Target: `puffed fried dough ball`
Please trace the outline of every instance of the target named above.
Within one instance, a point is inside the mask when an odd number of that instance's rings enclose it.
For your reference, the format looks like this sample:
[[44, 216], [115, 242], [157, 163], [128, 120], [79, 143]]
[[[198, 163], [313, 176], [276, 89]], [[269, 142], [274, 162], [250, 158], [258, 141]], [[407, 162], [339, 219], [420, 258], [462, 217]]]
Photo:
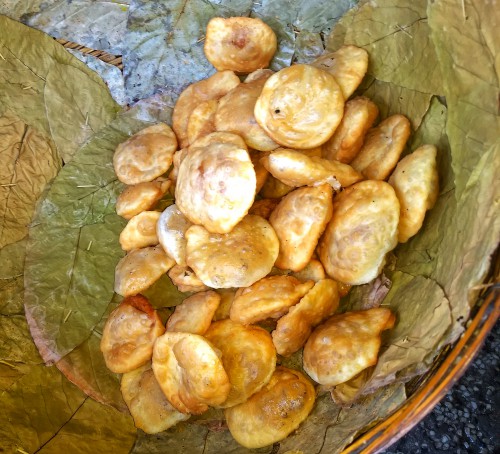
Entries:
[[154, 211], [144, 211], [131, 218], [119, 236], [119, 241], [122, 249], [128, 251], [149, 246], [153, 246], [159, 243], [156, 231], [157, 223], [160, 216], [160, 212]]
[[269, 382], [276, 366], [276, 352], [270, 334], [262, 328], [255, 326], [245, 326], [226, 319], [211, 324], [205, 336], [221, 353], [221, 359], [231, 384], [231, 389], [227, 398], [219, 407], [225, 408], [230, 407], [246, 401], [251, 395], [258, 391]]
[[337, 281], [338, 288], [339, 294], [341, 298], [347, 295], [350, 291], [352, 287], [352, 285]]
[[225, 415], [229, 430], [234, 439], [243, 446], [250, 449], [264, 447], [284, 439], [304, 421], [312, 410], [315, 400], [315, 389], [311, 382], [302, 374], [298, 371], [282, 367], [277, 367], [269, 383], [243, 403], [225, 410]]
[[398, 227], [400, 206], [394, 190], [387, 182], [367, 180], [356, 184], [346, 189], [335, 197], [333, 204], [333, 215], [319, 243], [318, 251], [320, 259], [328, 275], [338, 281], [353, 285], [359, 285], [367, 283], [374, 279], [381, 271], [385, 263], [385, 255], [397, 246]]
[[283, 275], [276, 275], [263, 278], [247, 288], [241, 288], [237, 291], [230, 310], [230, 317], [233, 321], [244, 324], [253, 324], [266, 319], [271, 318], [277, 319], [288, 312], [289, 308], [297, 303], [313, 286], [315, 282], [309, 281], [303, 283], [291, 276]]
[[433, 207], [437, 199], [439, 193], [438, 176], [436, 158], [437, 150], [435, 146], [431, 145], [424, 145], [405, 157], [398, 163], [396, 168], [388, 181], [395, 190], [401, 206], [400, 217], [398, 231], [398, 242], [403, 243], [416, 234], [422, 226], [425, 216], [426, 211]]
[[319, 260], [315, 259], [311, 259], [309, 263], [300, 271], [291, 273], [291, 275], [302, 281], [306, 281], [311, 280], [317, 282], [321, 280], [326, 278], [326, 274], [323, 266]]
[[123, 373], [131, 371], [141, 366], [151, 359], [154, 341], [164, 333], [165, 329], [157, 313], [146, 298], [140, 295], [125, 298], [115, 310], [108, 316], [102, 335], [100, 346], [108, 369], [115, 373]]
[[203, 148], [215, 143], [225, 144], [229, 144], [233, 145], [237, 147], [248, 151], [248, 148], [245, 142], [241, 136], [231, 132], [217, 131], [201, 137], [191, 144], [190, 149], [199, 148]]
[[124, 399], [134, 420], [135, 426], [140, 429], [149, 434], [155, 434], [164, 431], [182, 421], [189, 419], [189, 416], [179, 412], [173, 408], [164, 395], [157, 381], [151, 368], [151, 364], [147, 364], [127, 373], [122, 376], [121, 383], [121, 391]]
[[369, 99], [365, 97], [356, 97], [349, 101], [345, 104], [344, 115], [339, 126], [333, 135], [326, 143], [322, 145], [322, 156], [326, 159], [339, 161], [348, 164], [356, 157], [363, 144], [366, 133], [371, 128], [379, 113], [378, 107]]
[[197, 293], [183, 300], [181, 304], [177, 306], [172, 314], [167, 321], [166, 327], [166, 331], [172, 331], [185, 332], [202, 335], [206, 332], [210, 325], [213, 317], [220, 303], [221, 297], [214, 291], [209, 290], [204, 292]]
[[247, 213], [254, 201], [256, 185], [256, 177], [254, 169], [247, 151], [234, 145], [218, 143], [213, 143], [203, 148], [192, 148], [180, 165], [176, 188], [176, 204], [180, 211], [194, 224], [201, 224], [209, 231], [213, 233], [229, 233]]
[[133, 185], [144, 182], [149, 182], [165, 173], [169, 168], [172, 163], [173, 155], [177, 148], [177, 140], [175, 134], [169, 126], [163, 123], [148, 127], [131, 136], [128, 140], [118, 145], [113, 157], [113, 163], [116, 175], [120, 181], [128, 185]]
[[275, 142], [287, 147], [301, 149], [309, 149], [322, 144], [330, 138], [342, 119], [344, 107], [344, 98], [341, 90], [334, 77], [319, 69], [309, 65], [299, 64], [283, 69], [273, 75], [267, 80], [255, 106], [254, 113], [256, 119], [259, 124]]
[[186, 245], [185, 232], [192, 224], [178, 208], [175, 204], [173, 204], [166, 208], [159, 217], [156, 227], [156, 231], [159, 242], [167, 254], [174, 259], [177, 264], [182, 266], [186, 266]]
[[115, 271], [115, 280], [114, 291], [118, 294], [124, 296], [136, 295], [150, 287], [155, 282], [173, 266], [175, 265], [175, 261], [166, 254], [160, 245], [156, 246], [132, 250], [118, 262]]
[[327, 184], [315, 187], [305, 187], [297, 189], [285, 196], [271, 214], [269, 221], [277, 234], [280, 244], [280, 251], [274, 266], [283, 269], [289, 269], [293, 271], [298, 271], [304, 268], [310, 261], [316, 248], [319, 239], [332, 215], [332, 206], [333, 190], [331, 186]]
[[252, 82], [247, 82], [239, 85], [232, 90], [220, 99], [215, 118], [215, 126], [218, 131], [225, 131], [237, 133], [242, 136], [248, 146], [254, 149], [262, 151], [270, 151], [276, 149], [279, 145], [270, 138], [257, 122], [254, 115], [254, 107], [266, 81], [273, 73], [261, 76]]
[[356, 157], [351, 163], [352, 167], [362, 174], [366, 179], [377, 180], [385, 180], [391, 173], [395, 167], [410, 135], [410, 121], [404, 116], [399, 114], [390, 116], [368, 132], [365, 137], [364, 143]]
[[216, 289], [217, 293], [221, 296], [221, 301], [214, 315], [213, 321], [217, 321], [221, 320], [228, 319], [230, 310], [236, 291], [236, 289]]
[[281, 198], [295, 189], [294, 186], [287, 185], [278, 179], [273, 176], [269, 174], [261, 189], [259, 193], [263, 198], [268, 199], [281, 199]]
[[204, 49], [205, 55], [209, 62], [219, 71], [230, 70], [240, 73], [248, 73], [268, 66], [277, 49], [277, 39], [273, 30], [259, 18], [239, 17], [233, 17], [227, 18], [217, 17], [211, 19], [207, 25]]
[[167, 192], [173, 182], [167, 179], [159, 178], [150, 182], [146, 182], [131, 186], [127, 186], [118, 197], [116, 203], [116, 211], [118, 215], [128, 220], [140, 213], [151, 209]]
[[353, 93], [360, 84], [366, 74], [368, 66], [368, 54], [366, 50], [352, 45], [345, 45], [334, 52], [325, 54], [319, 57], [310, 64], [325, 71], [326, 71], [334, 77], [341, 88], [344, 98], [347, 100]]
[[213, 99], [203, 102], [197, 106], [196, 106], [189, 117], [187, 128], [187, 135], [189, 144], [193, 144], [197, 139], [215, 131], [215, 114], [217, 110], [218, 100]]
[[312, 331], [312, 329], [334, 313], [338, 307], [339, 301], [339, 295], [336, 282], [330, 279], [325, 279], [317, 282], [311, 290], [295, 305], [290, 308], [289, 312], [279, 319], [277, 323], [276, 328], [272, 333], [272, 339], [278, 353], [283, 356], [288, 356], [302, 348]]
[[320, 146], [308, 149], [296, 150], [305, 155], [309, 157], [322, 157], [322, 149], [323, 145]]
[[169, 177], [173, 184], [173, 187], [171, 187], [171, 192], [175, 194], [175, 187], [178, 175], [179, 168], [181, 163], [184, 159], [188, 152], [188, 148], [183, 148], [183, 149], [176, 151], [173, 156], [173, 165], [171, 170], [169, 174]]
[[271, 153], [269, 156], [262, 158], [262, 162], [268, 171], [276, 178], [288, 185], [296, 187], [307, 185], [308, 186], [315, 186], [327, 183], [337, 190], [341, 187], [347, 187], [363, 179], [363, 176], [347, 164], [336, 161], [331, 161], [317, 157], [309, 157], [299, 151], [290, 149], [281, 148]]
[[189, 146], [187, 131], [189, 119], [194, 109], [203, 102], [220, 98], [240, 83], [239, 78], [231, 71], [220, 71], [205, 79], [194, 83], [188, 86], [180, 95], [174, 107], [172, 118], [172, 127], [178, 139], [180, 148], [184, 148]]
[[218, 354], [210, 342], [201, 336], [195, 334], [178, 332], [166, 332], [163, 336], [159, 337], [155, 343], [153, 353], [153, 370], [156, 378], [163, 392], [169, 401], [178, 411], [185, 413], [200, 414], [207, 410], [209, 406], [216, 406], [222, 404], [226, 399], [230, 390], [230, 382]]
[[249, 152], [256, 176], [256, 192], [260, 191], [266, 182], [269, 175], [269, 173], [260, 160], [268, 154], [265, 152], [261, 152], [253, 150]]
[[248, 83], [253, 82], [261, 78], [265, 78], [266, 81], [270, 76], [270, 75], [274, 74], [274, 71], [270, 69], [258, 69], [247, 75], [244, 81], [244, 83]]
[[204, 227], [195, 225], [189, 228], [186, 233], [187, 243], [187, 263], [205, 285], [214, 288], [228, 288], [247, 287], [267, 275], [271, 270], [278, 254], [279, 244], [277, 236], [269, 223], [263, 218], [253, 215], [248, 215], [227, 234], [214, 234], [207, 231]]
[[189, 292], [201, 292], [209, 289], [196, 275], [192, 269], [186, 266], [176, 265], [169, 270], [168, 275], [172, 282], [177, 288], [179, 291], [184, 293]]
[[394, 326], [395, 317], [389, 309], [380, 307], [362, 311], [349, 312], [333, 316], [324, 323], [316, 328], [308, 339], [303, 352], [303, 367], [307, 374], [316, 382], [323, 385], [333, 386], [347, 381], [355, 376], [363, 370], [377, 363], [379, 349], [381, 344], [381, 332]]
[[249, 214], [257, 215], [263, 217], [264, 219], [268, 219], [273, 211], [279, 203], [279, 199], [259, 199], [261, 200], [256, 200], [250, 209]]

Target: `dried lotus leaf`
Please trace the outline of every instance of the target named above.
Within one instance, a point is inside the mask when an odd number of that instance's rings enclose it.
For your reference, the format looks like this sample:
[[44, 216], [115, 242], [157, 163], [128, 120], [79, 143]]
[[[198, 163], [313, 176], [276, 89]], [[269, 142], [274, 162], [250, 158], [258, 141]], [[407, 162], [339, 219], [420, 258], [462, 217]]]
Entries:
[[173, 155], [177, 148], [177, 140], [175, 134], [169, 126], [163, 123], [160, 123], [144, 129], [135, 134], [117, 147], [113, 157], [113, 165], [117, 176], [120, 181], [128, 185], [133, 185], [144, 182], [149, 182], [159, 177], [167, 171], [172, 163]]
[[167, 193], [172, 183], [170, 180], [159, 178], [150, 182], [146, 182], [126, 187], [118, 197], [116, 203], [116, 211], [118, 215], [128, 220], [134, 216], [144, 211], [147, 211], [154, 207], [157, 202]]
[[166, 254], [160, 245], [154, 247], [150, 247], [132, 250], [118, 262], [115, 271], [115, 284], [114, 289], [117, 294], [124, 296], [136, 295], [141, 292], [147, 289], [172, 267], [176, 262]]
[[213, 99], [203, 102], [197, 106], [196, 106], [189, 117], [187, 128], [188, 143], [191, 144], [197, 140], [197, 139], [215, 131], [215, 114], [217, 110], [218, 100]]
[[100, 348], [108, 368], [114, 373], [123, 373], [131, 371], [141, 366], [151, 359], [154, 341], [164, 333], [165, 329], [159, 316], [146, 298], [140, 295], [125, 298], [120, 304], [109, 316], [103, 330]]
[[341, 88], [343, 95], [346, 100], [352, 95], [363, 79], [368, 69], [368, 54], [366, 50], [352, 45], [346, 45], [333, 52], [322, 55], [310, 64], [327, 72], [333, 76]]
[[315, 259], [311, 259], [309, 263], [301, 270], [293, 273], [291, 275], [302, 281], [306, 281], [311, 280], [317, 282], [321, 280], [326, 278], [326, 274], [323, 266], [319, 260]]
[[168, 275], [174, 285], [176, 286], [179, 291], [184, 293], [189, 292], [201, 292], [209, 289], [196, 275], [192, 269], [186, 266], [176, 265], [169, 270]]
[[179, 412], [173, 408], [164, 395], [156, 379], [149, 363], [135, 370], [126, 373], [122, 376], [121, 383], [121, 391], [124, 399], [134, 420], [135, 426], [140, 429], [149, 434], [155, 434], [164, 431], [182, 421], [189, 419], [189, 416]]
[[191, 226], [186, 232], [187, 244], [187, 263], [205, 285], [214, 288], [228, 288], [247, 287], [268, 274], [271, 270], [278, 254], [279, 244], [277, 236], [269, 223], [263, 218], [253, 215], [248, 215], [227, 234], [214, 234], [207, 231], [204, 227], [196, 225]]
[[287, 185], [278, 179], [273, 176], [269, 174], [259, 193], [263, 198], [268, 199], [280, 199], [284, 196], [290, 192], [294, 190], [294, 186]]
[[367, 283], [374, 279], [381, 271], [385, 263], [387, 253], [396, 247], [400, 205], [393, 189], [387, 182], [367, 180], [358, 183], [346, 189], [336, 196], [333, 202], [333, 215], [319, 243], [318, 251], [320, 259], [328, 275], [338, 281], [353, 285], [359, 285]]
[[297, 303], [314, 285], [314, 281], [308, 281], [303, 283], [294, 277], [283, 275], [266, 277], [245, 288], [241, 288], [237, 291], [230, 310], [230, 317], [233, 321], [244, 324], [253, 324], [266, 319], [271, 318], [277, 319], [288, 312], [289, 308]]
[[166, 208], [161, 214], [157, 222], [156, 232], [158, 237], [159, 242], [167, 254], [174, 259], [177, 264], [182, 266], [186, 266], [186, 245], [185, 232], [192, 224], [177, 207], [174, 203]]
[[327, 183], [337, 190], [341, 187], [347, 187], [363, 179], [363, 176], [349, 165], [336, 161], [331, 161], [318, 157], [309, 157], [297, 150], [281, 148], [262, 158], [263, 164], [272, 175], [287, 185], [295, 187], [304, 186], [315, 186]]
[[277, 367], [269, 382], [260, 390], [243, 403], [225, 410], [225, 415], [229, 430], [236, 441], [243, 446], [250, 449], [264, 447], [284, 439], [304, 421], [312, 410], [316, 395], [314, 387], [306, 377], [298, 371], [281, 367]]
[[400, 204], [400, 217], [398, 231], [398, 242], [403, 243], [416, 234], [422, 226], [425, 217], [426, 211], [432, 208], [436, 202], [439, 191], [437, 165], [436, 160], [437, 150], [435, 146], [431, 145], [423, 145], [410, 154], [403, 158], [397, 165], [388, 182], [394, 188]]
[[319, 239], [332, 215], [332, 206], [333, 190], [330, 185], [324, 184], [316, 187], [305, 187], [294, 190], [283, 198], [271, 214], [269, 221], [277, 234], [280, 244], [280, 251], [274, 266], [283, 269], [289, 269], [293, 271], [301, 271], [310, 261], [316, 248]]
[[217, 100], [228, 92], [240, 83], [239, 78], [231, 71], [220, 71], [205, 79], [194, 83], [188, 86], [180, 95], [174, 107], [172, 115], [172, 127], [177, 137], [180, 148], [184, 148], [190, 145], [187, 133], [189, 119], [194, 109], [203, 102], [211, 100]]
[[211, 323], [214, 315], [220, 303], [221, 297], [215, 291], [211, 291], [200, 292], [192, 295], [184, 300], [181, 304], [177, 306], [172, 314], [167, 321], [166, 327], [166, 331], [171, 331], [184, 332], [201, 335], [205, 334]]
[[318, 383], [323, 385], [332, 386], [345, 382], [359, 374], [363, 370], [376, 364], [381, 343], [381, 332], [394, 326], [395, 317], [389, 309], [380, 307], [361, 311], [349, 312], [333, 316], [313, 331], [304, 348], [303, 355], [303, 363], [304, 369], [310, 377]]
[[309, 149], [322, 144], [329, 139], [339, 124], [343, 115], [344, 99], [342, 92], [334, 77], [324, 71], [309, 65], [297, 64], [290, 67], [285, 68], [274, 74], [267, 80], [255, 106], [254, 114], [258, 123], [269, 135], [276, 142], [284, 146], [299, 149]]
[[351, 163], [352, 167], [362, 174], [365, 178], [373, 180], [385, 180], [391, 173], [395, 167], [410, 135], [410, 121], [403, 115], [396, 114], [389, 117], [383, 121], [376, 127], [369, 130], [365, 137], [364, 143], [356, 157]]
[[119, 236], [119, 241], [123, 250], [128, 251], [134, 249], [157, 245], [159, 243], [156, 231], [158, 219], [160, 218], [160, 212], [154, 211], [144, 211], [131, 218]]
[[240, 73], [248, 73], [268, 66], [277, 49], [277, 38], [273, 30], [259, 18], [239, 17], [232, 17], [228, 18], [214, 17], [207, 24], [204, 51], [207, 60], [219, 71], [230, 70]]
[[230, 382], [217, 353], [209, 342], [201, 336], [189, 333], [173, 332], [166, 332], [163, 336], [159, 337], [155, 343], [153, 353], [153, 370], [156, 378], [163, 392], [171, 404], [179, 411], [183, 413], [201, 414], [211, 406], [219, 405], [226, 400], [230, 389]]
[[254, 110], [255, 104], [260, 94], [267, 79], [271, 74], [267, 76], [263, 76], [254, 81], [241, 84], [236, 87], [220, 99], [215, 118], [215, 124], [217, 131], [223, 131], [232, 132], [240, 135], [244, 139], [246, 144], [251, 148], [262, 151], [270, 151], [276, 149], [279, 145], [270, 138], [257, 122], [254, 115]]
[[190, 150], [180, 166], [176, 189], [176, 204], [180, 211], [194, 224], [201, 224], [209, 231], [213, 233], [228, 233], [246, 215], [254, 200], [256, 184], [256, 177], [254, 169], [247, 151], [232, 144], [213, 143], [203, 148], [195, 148]]
[[205, 336], [221, 353], [221, 359], [231, 384], [231, 389], [225, 402], [219, 405], [223, 408], [231, 407], [246, 401], [252, 395], [269, 382], [276, 366], [276, 352], [270, 334], [262, 328], [254, 326], [245, 326], [227, 319], [212, 323]]
[[264, 219], [268, 219], [273, 211], [279, 203], [279, 199], [259, 199], [261, 200], [256, 200], [250, 209], [249, 214], [257, 215], [263, 217]]
[[326, 143], [322, 145], [322, 157], [329, 160], [336, 160], [348, 164], [356, 157], [364, 142], [367, 131], [371, 128], [377, 117], [379, 112], [378, 107], [369, 99], [365, 97], [356, 97], [349, 101], [345, 104], [344, 115], [339, 126], [333, 135]]
[[325, 279], [317, 282], [311, 290], [295, 305], [290, 308], [289, 312], [279, 319], [277, 323], [276, 328], [272, 333], [272, 339], [278, 353], [283, 356], [289, 356], [303, 347], [312, 331], [312, 329], [334, 313], [338, 307], [339, 303], [339, 295], [336, 282], [330, 279]]

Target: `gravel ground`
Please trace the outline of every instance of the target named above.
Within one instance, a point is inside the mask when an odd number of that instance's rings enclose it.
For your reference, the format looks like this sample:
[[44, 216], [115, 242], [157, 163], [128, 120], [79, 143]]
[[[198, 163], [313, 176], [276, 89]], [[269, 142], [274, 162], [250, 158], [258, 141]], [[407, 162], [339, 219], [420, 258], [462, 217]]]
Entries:
[[475, 453], [479, 454], [500, 453], [500, 322], [497, 322], [494, 328], [487, 338], [482, 349], [472, 364], [459, 381], [431, 413], [410, 432], [387, 450], [382, 451], [386, 454], [448, 453], [452, 454]]

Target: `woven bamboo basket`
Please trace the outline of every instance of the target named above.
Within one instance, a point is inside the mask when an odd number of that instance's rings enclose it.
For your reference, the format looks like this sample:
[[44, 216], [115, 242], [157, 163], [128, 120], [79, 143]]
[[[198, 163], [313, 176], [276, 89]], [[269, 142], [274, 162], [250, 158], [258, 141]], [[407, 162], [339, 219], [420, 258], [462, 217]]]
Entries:
[[[498, 320], [500, 315], [500, 248], [493, 257], [491, 269], [474, 306], [464, 332], [455, 344], [446, 346], [436, 357], [432, 366], [424, 375], [417, 377], [406, 384], [406, 390], [408, 397], [404, 404], [390, 416], [374, 425], [365, 429], [350, 445], [346, 447], [342, 454], [373, 454], [386, 449], [406, 434], [422, 420], [439, 402], [462, 376], [481, 348], [487, 336]], [[56, 39], [64, 47], [92, 56], [123, 70], [122, 56], [113, 55], [103, 51], [92, 49], [64, 39]]]

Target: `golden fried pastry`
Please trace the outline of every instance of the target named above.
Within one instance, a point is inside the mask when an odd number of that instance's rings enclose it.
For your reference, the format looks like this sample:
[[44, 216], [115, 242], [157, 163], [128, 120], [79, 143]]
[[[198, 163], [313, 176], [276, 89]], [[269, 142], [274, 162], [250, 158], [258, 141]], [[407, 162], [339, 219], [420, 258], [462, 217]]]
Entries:
[[224, 369], [222, 362], [213, 346], [203, 337], [195, 334], [178, 332], [167, 332], [158, 338], [154, 345], [152, 367], [156, 378], [163, 392], [169, 401], [178, 411], [185, 413], [200, 414], [207, 410], [209, 406], [216, 406], [222, 404], [227, 398], [231, 387], [228, 376]]
[[191, 144], [190, 148], [203, 148], [215, 143], [228, 144], [233, 145], [237, 147], [248, 151], [248, 148], [244, 140], [240, 135], [230, 132], [217, 131], [201, 137]]
[[246, 215], [254, 200], [256, 185], [256, 177], [254, 169], [247, 151], [232, 144], [214, 143], [202, 148], [190, 148], [189, 152], [180, 165], [176, 188], [176, 204], [180, 211], [194, 224], [201, 224], [210, 232], [219, 234], [230, 232], [237, 223]]
[[230, 310], [230, 317], [233, 321], [244, 324], [253, 324], [266, 319], [271, 318], [277, 319], [288, 312], [289, 308], [297, 303], [314, 285], [314, 281], [301, 282], [292, 276], [280, 275], [266, 277], [245, 288], [241, 288], [237, 291]]
[[196, 106], [189, 117], [187, 128], [187, 135], [189, 144], [191, 144], [199, 138], [216, 131], [215, 124], [215, 114], [217, 110], [218, 100], [213, 99], [203, 102], [197, 106]]
[[175, 191], [175, 187], [177, 179], [179, 168], [181, 163], [187, 154], [188, 152], [188, 148], [183, 148], [183, 149], [176, 151], [173, 156], [173, 163], [172, 168], [168, 176], [171, 181], [172, 181], [173, 185], [171, 189], [173, 188], [173, 194]]
[[344, 99], [342, 92], [334, 77], [324, 71], [309, 65], [297, 64], [290, 67], [285, 68], [274, 74], [267, 80], [261, 93], [255, 105], [254, 114], [258, 123], [274, 141], [286, 147], [301, 149], [309, 149], [322, 144], [330, 138], [339, 124], [343, 115]]
[[108, 369], [115, 373], [123, 373], [131, 371], [151, 360], [155, 340], [164, 333], [165, 329], [159, 316], [146, 298], [141, 295], [126, 297], [115, 310], [111, 312], [106, 322], [102, 335], [100, 346]]
[[267, 275], [271, 270], [278, 254], [279, 244], [277, 236], [269, 223], [263, 218], [253, 215], [247, 215], [229, 234], [215, 234], [211, 233], [201, 226], [193, 225], [186, 231], [187, 245], [187, 263], [205, 285], [215, 288], [247, 287]]
[[131, 218], [119, 236], [119, 241], [122, 249], [128, 251], [149, 246], [153, 246], [159, 243], [156, 231], [156, 226], [161, 213], [156, 211], [144, 211]]
[[258, 69], [247, 75], [244, 81], [244, 83], [248, 83], [253, 82], [261, 78], [265, 78], [266, 81], [270, 75], [274, 74], [274, 71], [270, 69]]
[[254, 111], [255, 104], [261, 92], [266, 81], [273, 73], [260, 76], [257, 80], [240, 84], [220, 99], [215, 118], [215, 124], [217, 131], [224, 131], [233, 132], [240, 135], [245, 141], [248, 146], [254, 149], [262, 151], [270, 151], [276, 149], [279, 145], [271, 139], [268, 135], [255, 120]]
[[306, 185], [309, 186], [315, 186], [327, 183], [337, 190], [341, 187], [347, 187], [363, 179], [363, 176], [351, 167], [350, 165], [317, 157], [309, 157], [299, 151], [290, 149], [281, 148], [276, 150], [266, 157], [262, 158], [262, 162], [266, 168], [273, 176], [289, 186], [297, 187]]
[[368, 53], [364, 49], [351, 45], [345, 45], [334, 52], [325, 54], [319, 57], [310, 64], [327, 72], [335, 78], [342, 90], [343, 95], [346, 100], [349, 98], [360, 84], [367, 71], [368, 65]]
[[269, 174], [261, 189], [259, 193], [263, 198], [270, 199], [281, 199], [285, 195], [294, 190], [294, 186], [289, 186], [282, 182], [278, 179]]
[[181, 304], [177, 306], [172, 314], [167, 321], [166, 327], [166, 331], [171, 331], [184, 332], [201, 335], [205, 334], [211, 323], [213, 317], [219, 305], [221, 298], [219, 294], [214, 291], [210, 290], [208, 291], [200, 292], [192, 295], [184, 300]]
[[273, 211], [279, 203], [279, 199], [259, 199], [261, 200], [256, 200], [250, 209], [249, 214], [257, 215], [263, 217], [264, 219], [268, 219]]
[[217, 321], [227, 319], [229, 318], [230, 310], [236, 291], [236, 289], [218, 289], [215, 291], [221, 296], [221, 301], [214, 315], [213, 321]]
[[166, 254], [160, 245], [156, 246], [132, 250], [118, 262], [115, 271], [115, 278], [114, 291], [118, 294], [124, 296], [136, 295], [150, 287], [155, 282], [173, 266], [175, 265], [175, 261]]
[[155, 377], [150, 362], [132, 371], [126, 373], [122, 376], [121, 383], [121, 391], [124, 399], [134, 420], [135, 426], [140, 429], [149, 434], [155, 434], [164, 431], [182, 421], [189, 419], [189, 415], [183, 414], [174, 409], [168, 401], [162, 391]]
[[265, 183], [269, 175], [269, 173], [262, 163], [260, 161], [263, 157], [267, 155], [267, 152], [262, 152], [251, 150], [249, 153], [254, 169], [256, 176], [256, 191], [257, 193], [261, 190]]
[[398, 163], [396, 168], [388, 181], [394, 188], [400, 203], [400, 217], [398, 231], [398, 242], [403, 243], [416, 234], [422, 226], [426, 211], [432, 208], [436, 202], [439, 191], [437, 166], [436, 159], [437, 150], [435, 146], [431, 145], [424, 145], [405, 157]]
[[120, 181], [128, 185], [133, 185], [144, 182], [149, 182], [165, 173], [169, 168], [172, 163], [173, 155], [177, 148], [177, 140], [175, 134], [169, 126], [163, 123], [160, 123], [144, 129], [135, 134], [117, 147], [113, 157], [113, 165], [117, 176]]
[[322, 156], [326, 159], [339, 161], [348, 164], [355, 158], [362, 146], [367, 132], [372, 126], [378, 115], [379, 111], [377, 106], [369, 99], [365, 97], [356, 97], [346, 103], [344, 110], [344, 115], [339, 126], [333, 135], [326, 143], [322, 145]]
[[194, 293], [203, 291], [208, 290], [208, 287], [204, 285], [202, 281], [198, 278], [192, 269], [186, 266], [176, 265], [169, 270], [168, 275], [172, 282], [177, 288], [181, 292], [192, 292]]
[[302, 281], [306, 281], [311, 280], [317, 282], [321, 280], [326, 278], [326, 274], [323, 266], [319, 260], [315, 259], [311, 259], [309, 263], [301, 270], [293, 273], [291, 275]]
[[293, 271], [298, 271], [302, 269], [309, 263], [316, 248], [319, 239], [332, 215], [332, 207], [333, 189], [328, 183], [320, 186], [299, 188], [286, 195], [271, 214], [269, 221], [277, 234], [280, 244], [279, 254], [274, 266], [283, 269], [289, 269]]
[[347, 295], [350, 291], [352, 287], [352, 285], [337, 281], [338, 288], [339, 294], [341, 298]]
[[177, 137], [181, 149], [189, 146], [188, 134], [187, 133], [189, 119], [194, 109], [201, 103], [212, 99], [217, 100], [228, 92], [240, 83], [239, 78], [231, 71], [220, 71], [205, 79], [194, 83], [188, 86], [180, 95], [175, 105], [172, 116], [172, 127]]
[[339, 303], [339, 295], [336, 281], [329, 279], [325, 279], [317, 282], [311, 290], [295, 305], [290, 308], [289, 312], [279, 319], [277, 323], [276, 328], [272, 333], [272, 339], [278, 353], [283, 356], [288, 356], [302, 348], [312, 331], [312, 329], [334, 313], [338, 307]]
[[254, 326], [245, 326], [227, 319], [212, 323], [205, 336], [221, 353], [221, 359], [225, 370], [228, 375], [231, 386], [228, 398], [219, 406], [223, 408], [231, 407], [246, 401], [251, 396], [269, 382], [276, 366], [276, 352], [270, 334], [262, 328]]
[[118, 215], [128, 220], [140, 213], [151, 209], [168, 191], [172, 183], [169, 179], [159, 178], [150, 182], [141, 183], [131, 186], [127, 186], [118, 197], [116, 203], [116, 211]]
[[259, 18], [239, 17], [232, 17], [228, 18], [214, 17], [207, 24], [204, 50], [207, 60], [219, 71], [230, 70], [240, 73], [249, 73], [258, 69], [267, 67], [275, 54], [277, 47], [277, 39], [273, 30]]
[[410, 121], [404, 116], [399, 114], [390, 116], [368, 132], [365, 137], [364, 143], [356, 157], [351, 163], [352, 167], [362, 174], [366, 179], [379, 180], [385, 180], [391, 173], [395, 167], [410, 135]]
[[374, 279], [381, 271], [385, 263], [385, 257], [387, 253], [396, 247], [400, 206], [394, 190], [387, 182], [369, 180], [360, 182], [346, 189], [335, 197], [333, 204], [333, 212], [332, 219], [327, 226], [324, 234], [319, 243], [319, 257], [328, 275], [338, 281], [353, 285], [359, 285], [367, 283]]
[[309, 157], [322, 157], [322, 151], [323, 145], [308, 149], [296, 150], [298, 151], [305, 155]]
[[159, 242], [167, 254], [174, 259], [177, 264], [181, 266], [186, 266], [186, 245], [185, 232], [192, 224], [177, 207], [174, 203], [166, 208], [160, 216], [157, 223], [156, 231]]
[[303, 366], [308, 375], [319, 384], [333, 386], [347, 381], [355, 376], [363, 370], [377, 363], [379, 349], [381, 344], [381, 332], [394, 326], [395, 317], [389, 309], [380, 307], [362, 311], [349, 312], [333, 316], [313, 331], [304, 348], [303, 355]]
[[307, 417], [313, 408], [316, 396], [314, 386], [305, 376], [298, 371], [282, 367], [277, 367], [268, 384], [243, 403], [225, 410], [225, 415], [228, 427], [234, 439], [243, 446], [250, 449], [264, 447], [284, 439], [300, 425]]

